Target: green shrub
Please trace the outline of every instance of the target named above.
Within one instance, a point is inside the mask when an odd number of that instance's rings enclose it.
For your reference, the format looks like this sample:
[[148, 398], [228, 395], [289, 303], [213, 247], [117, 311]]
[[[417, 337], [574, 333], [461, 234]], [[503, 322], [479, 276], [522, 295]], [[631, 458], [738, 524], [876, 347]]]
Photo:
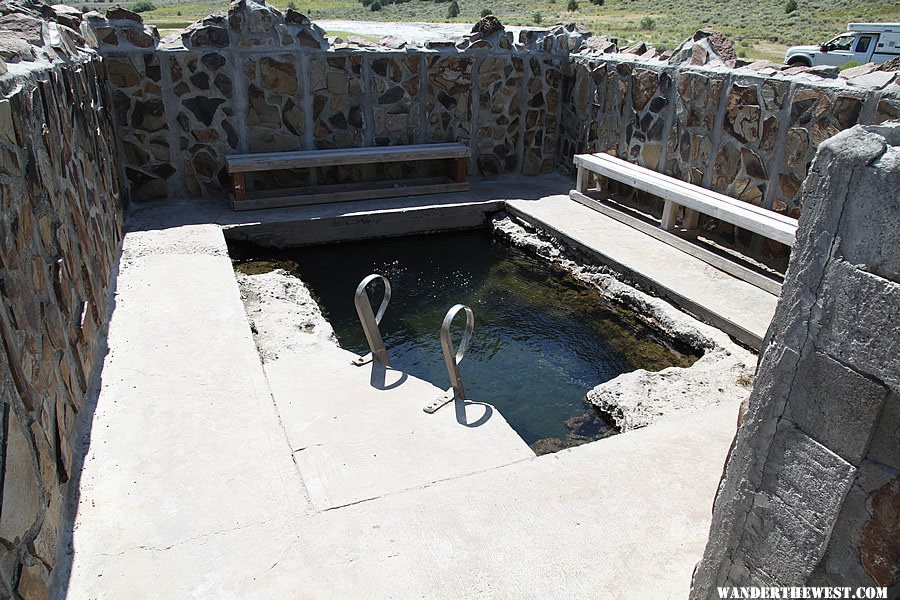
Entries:
[[590, 0], [592, 4], [599, 6], [603, 6], [604, 4], [604, 0]]
[[640, 22], [640, 28], [643, 30], [653, 30], [656, 28], [656, 24], [655, 20], [649, 17], [644, 17]]
[[374, 0], [371, 4], [370, 6], [370, 10], [374, 12], [380, 11], [382, 7], [380, 0]]
[[798, 4], [797, 0], [787, 0], [785, 7], [785, 13], [789, 14], [793, 12], [798, 9]]
[[134, 12], [139, 13], [151, 11], [156, 8], [154, 4], [146, 0], [142, 0], [131, 5], [130, 10]]
[[481, 17], [483, 18], [485, 17], [493, 14], [491, 9], [490, 8], [486, 8], [481, 11]]
[[288, 10], [297, 10], [297, 4], [292, 0], [291, 1], [287, 3]]
[[532, 19], [535, 24], [539, 24], [542, 22], [543, 18], [542, 13], [538, 12], [535, 12], [532, 17]]
[[856, 61], [852, 60], [839, 67], [840, 72], [841, 71], [855, 67], [861, 66], [860, 65], [860, 63]]
[[574, 12], [578, 10], [578, 4], [576, 0], [568, 0], [567, 11], [570, 12]]
[[447, 14], [447, 18], [450, 19], [458, 17], [460, 12], [457, 0], [453, 0], [449, 6]]

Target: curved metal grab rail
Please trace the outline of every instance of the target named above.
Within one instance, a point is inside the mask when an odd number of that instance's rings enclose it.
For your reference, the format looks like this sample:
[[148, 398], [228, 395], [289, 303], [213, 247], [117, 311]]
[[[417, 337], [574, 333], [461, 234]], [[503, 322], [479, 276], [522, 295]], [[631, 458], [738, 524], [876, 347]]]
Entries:
[[[391, 297], [391, 285], [387, 278], [379, 274], [370, 274], [361, 281], [356, 290], [354, 297], [354, 304], [370, 350], [370, 354], [356, 359], [352, 363], [358, 366], [364, 365], [373, 360], [386, 366], [390, 366], [390, 362], [379, 327]], [[378, 279], [382, 280], [384, 285], [384, 295], [377, 312], [373, 312], [371, 302], [366, 291], [369, 284]]]
[[[440, 334], [441, 344], [452, 387], [430, 404], [425, 407], [424, 412], [433, 413], [446, 404], [454, 400], [467, 400], [459, 368], [459, 364], [462, 360], [470, 344], [474, 326], [474, 314], [470, 307], [462, 304], [455, 304], [447, 313], [442, 323]], [[466, 314], [466, 325], [458, 348], [454, 348], [450, 333], [450, 327], [457, 314], [463, 310]]]

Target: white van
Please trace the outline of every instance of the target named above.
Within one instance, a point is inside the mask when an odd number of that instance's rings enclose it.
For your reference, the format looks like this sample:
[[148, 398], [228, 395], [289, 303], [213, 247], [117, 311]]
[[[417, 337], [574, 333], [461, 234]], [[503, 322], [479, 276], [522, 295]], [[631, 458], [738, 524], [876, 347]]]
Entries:
[[818, 66], [822, 65], [841, 66], [851, 61], [861, 64], [870, 63], [883, 63], [893, 58], [900, 57], [900, 23], [850, 23], [846, 32], [818, 46], [797, 46], [788, 48], [784, 62], [791, 66]]

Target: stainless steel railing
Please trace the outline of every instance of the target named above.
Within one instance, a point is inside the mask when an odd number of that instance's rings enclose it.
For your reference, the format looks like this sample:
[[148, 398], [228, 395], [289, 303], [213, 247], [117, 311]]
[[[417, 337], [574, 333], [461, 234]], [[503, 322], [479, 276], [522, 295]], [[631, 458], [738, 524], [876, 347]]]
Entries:
[[[357, 287], [354, 298], [354, 304], [368, 344], [370, 349], [370, 353], [355, 359], [352, 364], [359, 366], [374, 361], [386, 366], [390, 366], [390, 362], [379, 327], [391, 297], [391, 285], [387, 278], [379, 274], [371, 274], [363, 279]], [[372, 305], [367, 292], [368, 285], [379, 279], [383, 281], [384, 289], [384, 295], [377, 312], [373, 312]]]
[[[426, 413], [433, 413], [443, 406], [454, 400], [466, 400], [465, 390], [459, 368], [459, 364], [462, 360], [470, 344], [474, 326], [474, 313], [468, 306], [461, 304], [456, 304], [448, 311], [442, 323], [440, 334], [441, 345], [452, 387], [423, 409]], [[461, 339], [458, 348], [454, 348], [450, 333], [450, 327], [455, 317], [461, 311], [465, 311], [466, 317], [465, 328]]]

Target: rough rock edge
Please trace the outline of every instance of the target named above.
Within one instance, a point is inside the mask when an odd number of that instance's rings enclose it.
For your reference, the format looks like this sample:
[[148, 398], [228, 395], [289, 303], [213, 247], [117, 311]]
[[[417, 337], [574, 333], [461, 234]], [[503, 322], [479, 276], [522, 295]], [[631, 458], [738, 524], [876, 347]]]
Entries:
[[756, 356], [735, 343], [723, 332], [695, 319], [661, 299], [653, 297], [622, 281], [609, 268], [592, 266], [578, 257], [578, 253], [550, 235], [508, 215], [500, 214], [490, 224], [496, 234], [517, 246], [552, 261], [580, 280], [593, 286], [609, 300], [632, 310], [649, 325], [662, 331], [672, 339], [703, 353], [696, 363], [688, 368], [671, 367], [658, 372], [652, 372], [641, 369], [624, 374], [597, 386], [587, 393], [586, 399], [611, 417], [622, 432], [640, 428], [670, 417], [691, 412], [728, 401], [745, 402], [749, 396]]
[[293, 352], [297, 350], [311, 350], [324, 344], [339, 346], [334, 330], [322, 313], [303, 281], [280, 268], [267, 273], [252, 275], [235, 272], [244, 306], [262, 362], [266, 363], [276, 360], [281, 352]]

